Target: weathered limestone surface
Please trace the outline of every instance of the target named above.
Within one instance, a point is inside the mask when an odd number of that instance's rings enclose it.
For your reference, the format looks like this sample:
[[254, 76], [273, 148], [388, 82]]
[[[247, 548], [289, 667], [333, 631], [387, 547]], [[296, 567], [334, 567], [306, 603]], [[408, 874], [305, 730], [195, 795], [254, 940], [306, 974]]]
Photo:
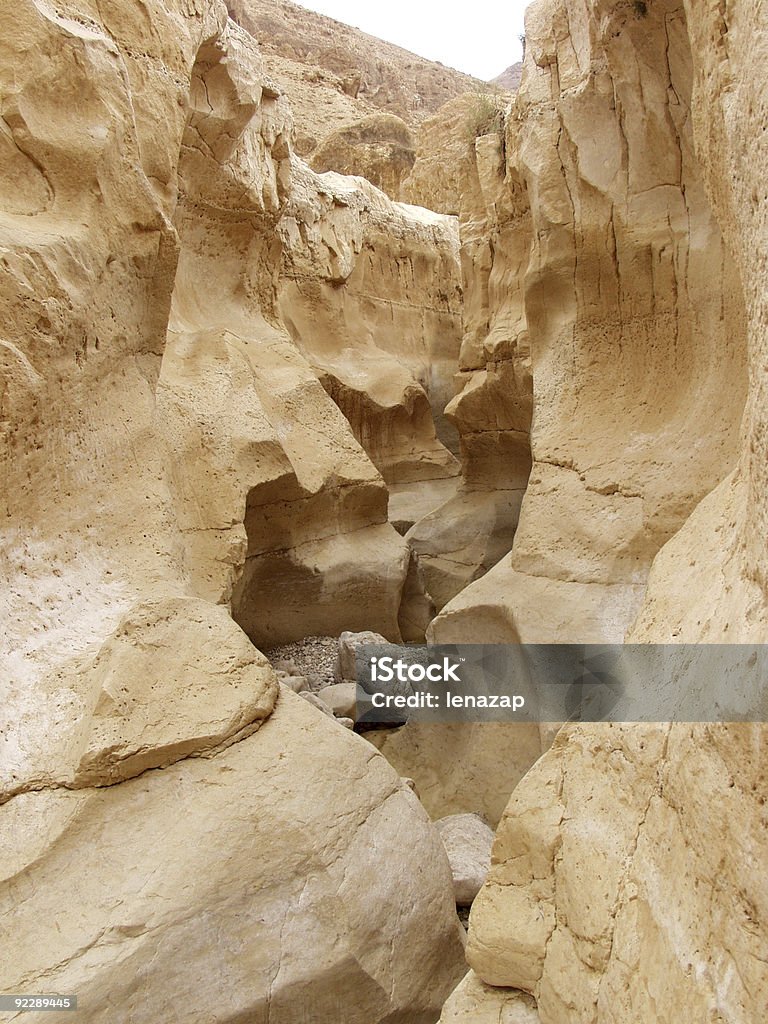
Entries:
[[514, 273], [523, 280], [523, 308], [536, 398], [531, 439], [533, 465], [511, 554], [448, 605], [434, 626], [434, 638], [452, 640], [493, 632], [497, 640], [621, 640], [639, 608], [652, 559], [698, 503], [735, 465], [745, 390], [744, 301], [738, 268], [723, 244], [694, 151], [691, 115], [692, 62], [684, 11], [672, 0], [650, 4], [542, 2], [529, 8], [525, 75], [505, 130], [507, 177], [522, 181], [530, 208], [530, 253]]
[[532, 769], [514, 794], [497, 833], [490, 878], [473, 905], [468, 952], [469, 964], [488, 983], [519, 988], [535, 995], [543, 1022], [621, 1022], [650, 1019], [666, 1024], [686, 1015], [698, 1020], [718, 1013], [725, 1019], [745, 1024], [757, 1020], [768, 995], [764, 965], [768, 947], [765, 930], [766, 892], [760, 866], [768, 854], [764, 797], [767, 779], [761, 757], [765, 728], [748, 723], [741, 726], [585, 726], [561, 731], [551, 750]]
[[461, 982], [444, 1006], [439, 1024], [458, 1024], [469, 1021], [473, 1024], [541, 1024], [533, 999], [522, 993], [504, 989], [494, 988], [483, 983], [471, 970]]
[[654, 563], [645, 600], [631, 636], [639, 640], [765, 642], [768, 638], [768, 506], [766, 502], [768, 435], [766, 352], [768, 315], [768, 273], [765, 262], [768, 245], [768, 213], [761, 165], [768, 145], [765, 132], [768, 95], [763, 76], [756, 73], [768, 53], [763, 10], [757, 0], [742, 0], [727, 11], [715, 4], [694, 1], [686, 4], [692, 49], [695, 57], [692, 111], [701, 166], [719, 220], [743, 282], [747, 319], [750, 388], [742, 429], [740, 457], [736, 471], [703, 501], [677, 535], [663, 548]]
[[[763, 1018], [768, 1000], [768, 902], [762, 867], [768, 857], [767, 781], [764, 724], [567, 726], [518, 787], [499, 825], [489, 880], [473, 905], [467, 959], [484, 982], [533, 993], [544, 1024], [625, 1024], [629, 1021], [723, 1020], [744, 1024]], [[761, 172], [767, 97], [764, 76], [755, 72], [766, 60], [765, 15], [753, 0], [726, 5], [690, 0], [682, 10], [659, 3], [626, 7], [596, 0], [570, 9], [570, 33], [558, 3], [539, 3], [529, 12], [528, 49], [539, 63], [556, 37], [560, 85], [602, 33], [609, 68], [613, 46], [625, 56], [624, 68], [670, 69], [669, 107], [687, 103], [686, 81], [693, 80], [691, 107], [697, 160], [733, 260], [708, 278], [709, 297], [722, 304], [719, 319], [698, 285], [680, 324], [710, 309], [713, 324], [724, 324], [723, 348], [688, 347], [679, 331], [665, 351], [673, 366], [686, 353], [685, 388], [677, 397], [695, 432], [669, 470], [690, 488], [676, 515], [688, 512], [696, 457], [691, 450], [698, 433], [710, 445], [726, 418], [739, 422], [740, 331], [749, 357], [749, 386], [738, 457], [710, 463], [709, 492], [655, 559], [647, 588], [613, 609], [610, 634], [598, 618], [612, 606], [598, 600], [583, 613], [562, 614], [568, 599], [562, 595], [551, 618], [520, 619], [517, 603], [536, 594], [534, 584], [520, 590], [520, 572], [496, 576], [496, 585], [514, 587], [515, 605], [498, 615], [516, 634], [545, 638], [547, 629], [581, 639], [621, 637], [641, 606], [628, 638], [646, 641], [762, 641], [766, 638], [764, 365], [766, 206]], [[663, 538], [662, 517], [672, 526], [671, 496], [657, 482], [634, 499], [615, 492], [612, 521], [621, 525], [623, 500], [641, 500], [651, 521], [635, 539]], [[589, 511], [569, 469], [559, 467], [557, 492], [569, 497], [579, 524]], [[607, 563], [598, 544], [588, 543], [576, 564], [596, 578]], [[657, 120], [647, 120], [648, 150], [657, 162], [671, 157]], [[706, 258], [700, 221], [692, 218], [688, 274]], [[691, 378], [709, 396], [709, 428], [686, 395]], [[606, 527], [614, 568], [627, 567], [631, 549]], [[659, 393], [655, 405], [662, 409], [671, 378], [662, 379], [652, 358], [645, 367]], [[553, 517], [538, 507], [542, 546]], [[489, 584], [475, 608], [497, 607]], [[719, 288], [729, 275], [744, 284], [730, 295]], [[526, 72], [529, 91], [543, 75], [530, 64]], [[632, 153], [631, 119], [625, 116], [620, 125]], [[576, 101], [564, 89], [557, 104], [566, 112]], [[525, 539], [522, 553], [529, 561], [537, 547]], [[682, 176], [694, 157], [685, 145]], [[643, 562], [649, 555], [645, 544], [633, 548]], [[683, 80], [678, 69], [690, 62], [690, 75]], [[484, 994], [481, 1012], [495, 1004]], [[479, 1019], [471, 1008], [459, 1020]]]
[[255, 649], [224, 609], [195, 598], [176, 597], [136, 604], [94, 654], [75, 656], [31, 685], [21, 677], [10, 678], [0, 766], [1, 800], [24, 790], [111, 784], [194, 754], [206, 753], [239, 740], [256, 729], [273, 708], [277, 685], [267, 659]]
[[405, 121], [393, 114], [380, 113], [367, 117], [329, 133], [312, 154], [310, 164], [317, 172], [334, 171], [344, 174], [360, 175], [392, 197], [399, 198], [403, 181], [410, 173], [416, 158], [414, 136]]
[[[0, 894], [0, 934], [4, 951], [0, 973], [2, 991], [76, 991], [80, 1010], [95, 1024], [179, 1019], [191, 1022], [294, 1022], [299, 1019], [356, 1024], [399, 1019], [428, 1024], [437, 1017], [442, 1002], [464, 972], [461, 931], [453, 903], [450, 870], [439, 837], [410, 790], [369, 746], [284, 690], [275, 711], [259, 732], [209, 760], [187, 759], [165, 770], [102, 789], [22, 794], [0, 808], [2, 844]], [[44, 1023], [45, 1013], [28, 1015], [29, 1021]]]
[[[532, 384], [523, 285], [530, 244], [530, 216], [524, 183], [505, 168], [502, 140], [496, 132], [468, 142], [466, 120], [474, 110], [470, 104], [456, 102], [442, 127], [460, 133], [453, 146], [462, 149], [451, 163], [459, 177], [462, 275], [464, 283], [464, 332], [459, 363], [459, 393], [445, 409], [461, 438], [462, 482], [457, 494], [418, 522], [406, 536], [410, 545], [417, 553], [427, 587], [439, 610], [510, 551], [530, 470], [530, 423], [532, 411]], [[432, 176], [433, 164], [425, 159], [423, 173], [428, 182]]]
[[[215, 0], [151, 0], [143, 5], [21, 0], [8, 14], [0, 46], [0, 257], [2, 317], [2, 646], [0, 748], [3, 854], [2, 989], [77, 991], [91, 1021], [155, 1021], [184, 1009], [185, 1019], [210, 1020], [217, 1002], [221, 1020], [293, 1020], [311, 1005], [314, 1020], [432, 1020], [463, 969], [449, 868], [435, 830], [388, 766], [367, 745], [289, 693], [278, 700], [274, 671], [229, 616], [227, 606], [258, 642], [367, 626], [398, 639], [398, 611], [411, 553], [387, 520], [387, 487], [284, 327], [277, 308], [282, 249], [278, 228], [291, 189], [291, 119], [284, 100], [264, 75], [254, 42]], [[409, 859], [426, 866], [407, 894], [402, 888]]]
[[[2, 765], [9, 789], [60, 773], [67, 778], [85, 755], [90, 773], [141, 760], [147, 725], [127, 710], [149, 680], [109, 679], [110, 662], [140, 664], [153, 645], [168, 672], [161, 690], [181, 716], [200, 717], [187, 735], [170, 723], [153, 731], [163, 764], [169, 750], [211, 745], [243, 727], [246, 707], [259, 719], [268, 713], [273, 674], [224, 615], [193, 600], [169, 485], [163, 433], [157, 428], [155, 398], [178, 255], [177, 235], [173, 225], [177, 169], [193, 67], [203, 40], [226, 34], [226, 20], [220, 7], [207, 3], [197, 15], [183, 14], [183, 5], [152, 5], [155, 29], [116, 6], [103, 21], [94, 6], [83, 5], [64, 14], [28, 1], [14, 6], [0, 44], [5, 150], [16, 155], [3, 165], [1, 229], [3, 329], [2, 561], [3, 579]], [[213, 681], [240, 660], [251, 681], [238, 697], [235, 691], [212, 718], [211, 690], [182, 694], [182, 662], [195, 651]], [[70, 741], [75, 722], [77, 752], [53, 769], [44, 750]], [[92, 760], [101, 745], [97, 733], [116, 724], [101, 767]], [[174, 652], [174, 629], [183, 618], [186, 654]], [[267, 151], [262, 183], [275, 165]]]
[[474, 153], [475, 135], [473, 121], [478, 93], [466, 92], [448, 101], [420, 125], [415, 163], [402, 188], [403, 201], [455, 216], [461, 216], [462, 210], [469, 206], [483, 214]]
[[491, 847], [493, 840], [493, 832], [480, 816], [474, 814], [458, 814], [439, 819], [435, 824], [446, 850], [453, 875], [455, 900], [458, 906], [470, 906], [484, 883], [490, 866]]
[[469, 813], [480, 814], [495, 828], [515, 787], [543, 751], [538, 725], [523, 723], [468, 723], [456, 725], [409, 722], [400, 728], [371, 730], [365, 733], [366, 739], [379, 749], [400, 775], [413, 779], [419, 797], [433, 820], [452, 814]]
[[461, 287], [458, 254], [458, 226], [455, 219], [393, 202], [362, 178], [348, 178], [332, 173], [317, 175], [297, 165], [292, 197], [280, 226], [285, 248], [279, 309], [296, 342], [352, 426], [354, 434], [389, 484], [456, 476], [459, 463], [435, 435], [435, 421], [441, 438], [455, 446], [455, 434], [441, 413], [454, 394], [461, 336]]

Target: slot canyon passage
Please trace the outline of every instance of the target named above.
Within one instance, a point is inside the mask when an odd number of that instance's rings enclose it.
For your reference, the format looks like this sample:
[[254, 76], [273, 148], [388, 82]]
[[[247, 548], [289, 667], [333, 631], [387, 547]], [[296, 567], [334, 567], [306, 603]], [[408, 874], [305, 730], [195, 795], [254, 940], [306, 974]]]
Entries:
[[[768, 1020], [768, 727], [760, 723], [407, 725], [366, 731], [354, 726], [343, 663], [362, 633], [408, 643], [765, 643], [768, 639], [768, 13], [763, 0], [537, 0], [527, 9], [524, 63], [492, 87], [280, 0], [17, 0], [5, 5], [0, 47], [0, 227], [3, 663], [0, 692], [0, 993], [75, 993], [78, 1009], [62, 1019], [98, 1024], [761, 1024]], [[47, 1011], [0, 1018], [49, 1021]]]

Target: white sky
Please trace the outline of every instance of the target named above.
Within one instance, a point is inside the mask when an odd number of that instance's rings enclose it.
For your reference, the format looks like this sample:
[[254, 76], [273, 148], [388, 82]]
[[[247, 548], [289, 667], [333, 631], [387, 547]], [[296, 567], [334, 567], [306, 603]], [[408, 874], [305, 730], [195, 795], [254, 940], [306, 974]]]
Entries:
[[300, 5], [361, 29], [370, 34], [403, 47], [417, 54], [485, 80], [492, 78], [520, 59], [522, 54], [519, 36], [524, 30], [523, 13], [530, 0], [466, 0], [462, 3], [448, 3], [443, 0], [352, 0], [294, 0]]

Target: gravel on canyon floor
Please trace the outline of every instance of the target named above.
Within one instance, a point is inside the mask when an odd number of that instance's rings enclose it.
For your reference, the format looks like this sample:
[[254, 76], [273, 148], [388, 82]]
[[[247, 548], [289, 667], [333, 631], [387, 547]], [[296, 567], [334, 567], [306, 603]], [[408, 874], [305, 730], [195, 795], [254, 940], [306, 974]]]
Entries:
[[312, 636], [273, 648], [264, 652], [275, 668], [282, 668], [284, 663], [293, 663], [297, 674], [307, 677], [311, 689], [315, 690], [336, 682], [334, 674], [338, 649], [338, 638], [325, 636]]

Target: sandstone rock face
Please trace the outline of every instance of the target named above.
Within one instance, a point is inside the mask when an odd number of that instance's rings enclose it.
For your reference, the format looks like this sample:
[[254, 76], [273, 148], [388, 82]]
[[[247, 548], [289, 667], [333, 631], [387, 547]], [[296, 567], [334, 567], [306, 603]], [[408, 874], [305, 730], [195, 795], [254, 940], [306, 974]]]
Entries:
[[[661, 4], [634, 5], [633, 10], [595, 0], [569, 9], [571, 33], [563, 32], [565, 10], [553, 2], [533, 6], [527, 25], [529, 60], [523, 90], [533, 96], [551, 74], [559, 84], [551, 105], [523, 107], [521, 135], [546, 128], [550, 111], [562, 111], [559, 147], [573, 136], [568, 119], [600, 84], [601, 68], [587, 83], [569, 89], [598, 40], [611, 74], [626, 152], [633, 153], [632, 108], [626, 107], [611, 50], [623, 53], [625, 71], [660, 74], [667, 91], [664, 117], [645, 121], [649, 153], [658, 164], [675, 152], [663, 142], [663, 121], [690, 102], [700, 172], [690, 149], [690, 125], [682, 129], [678, 181], [692, 172], [703, 178], [734, 262], [709, 276], [708, 292], [732, 312], [712, 319], [724, 333], [717, 364], [709, 347], [687, 347], [704, 327], [697, 317], [707, 306], [703, 241], [701, 203], [685, 188], [692, 211], [688, 279], [679, 276], [694, 306], [681, 310], [679, 323], [695, 326], [690, 341], [678, 332], [666, 353], [686, 353], [703, 394], [716, 386], [721, 392], [709, 407], [736, 423], [740, 411], [741, 343], [748, 352], [751, 376], [738, 458], [719, 459], [711, 446], [708, 494], [654, 560], [648, 587], [630, 591], [622, 581], [632, 553], [647, 564], [652, 549], [691, 507], [696, 437], [714, 438], [687, 389], [678, 393], [678, 407], [693, 416], [683, 471], [680, 454], [668, 465], [678, 490], [677, 505], [649, 467], [650, 486], [634, 497], [615, 491], [605, 525], [605, 546], [585, 536], [571, 580], [561, 579], [545, 605], [541, 585], [520, 572], [536, 556], [555, 580], [544, 546], [560, 502], [570, 499], [570, 537], [596, 506], [573, 479], [574, 466], [545, 467], [539, 481], [534, 461], [530, 508], [537, 512], [539, 539], [528, 515], [528, 493], [510, 564], [471, 587], [456, 619], [496, 611], [498, 628], [526, 638], [621, 638], [641, 606], [628, 638], [658, 642], [765, 640], [764, 532], [765, 502], [755, 491], [765, 472], [763, 416], [765, 204], [759, 203], [766, 79], [753, 71], [765, 61], [764, 13], [750, 0], [727, 7], [690, 0], [684, 11]], [[467, 958], [482, 981], [532, 993], [544, 1024], [625, 1024], [629, 1021], [726, 1020], [742, 1024], [763, 1018], [766, 1001], [766, 887], [757, 867], [768, 857], [765, 807], [768, 785], [760, 753], [766, 741], [764, 724], [567, 727], [517, 788], [498, 828], [489, 880], [473, 905]], [[612, 528], [626, 522], [625, 501], [642, 501], [643, 526], [629, 547]], [[603, 593], [579, 610], [573, 602], [574, 585], [588, 573]], [[538, 193], [529, 188], [535, 222], [537, 201], [549, 208], [556, 201], [555, 181], [538, 179]], [[660, 391], [648, 410], [663, 411], [671, 381], [660, 380], [652, 358], [645, 369]], [[569, 550], [564, 515], [549, 551]], [[610, 541], [615, 582], [599, 584]], [[535, 498], [552, 472], [549, 510]], [[480, 996], [479, 1013], [495, 1007], [493, 990]], [[543, 378], [544, 421], [553, 409]], [[539, 394], [538, 360], [533, 346], [534, 391]], [[518, 609], [539, 597], [534, 617]], [[500, 603], [491, 583], [513, 595]], [[638, 446], [627, 447], [628, 466], [638, 457]], [[470, 1006], [457, 1019], [480, 1019]], [[589, 155], [584, 140], [577, 147], [580, 161]], [[547, 59], [557, 37], [557, 63]], [[546, 163], [550, 150], [538, 149], [538, 161]], [[591, 171], [599, 177], [602, 152]]]
[[[406, 536], [416, 554], [429, 592], [439, 610], [496, 564], [511, 549], [530, 470], [530, 424], [532, 412], [532, 385], [524, 290], [524, 272], [530, 246], [530, 214], [525, 187], [519, 177], [505, 171], [502, 139], [493, 133], [474, 140], [467, 162], [465, 137], [464, 163], [457, 161], [462, 184], [461, 223], [461, 256], [464, 285], [464, 333], [459, 361], [461, 390], [445, 410], [461, 437], [462, 482], [457, 494], [417, 523]], [[469, 117], [473, 108], [455, 106]]]
[[[181, 1005], [185, 1022], [279, 1021], [289, 1024], [306, 1015], [314, 1021], [360, 1022], [406, 1019], [429, 1024], [464, 971], [461, 930], [452, 901], [450, 871], [439, 837], [411, 792], [369, 747], [284, 690], [274, 713], [260, 732], [209, 760], [187, 759], [165, 770], [102, 789], [22, 794], [3, 806], [0, 930], [5, 951], [0, 975], [2, 990], [78, 992], [79, 1006], [95, 1024], [178, 1019]], [[400, 911], [392, 913], [392, 889], [404, 893]]]
[[702, 1020], [714, 1014], [744, 1024], [758, 1019], [768, 994], [764, 966], [768, 940], [759, 922], [765, 920], [765, 886], [758, 869], [768, 855], [764, 808], [756, 794], [765, 793], [765, 771], [758, 761], [765, 727], [751, 724], [740, 726], [585, 726], [561, 731], [554, 745], [516, 790], [496, 835], [490, 878], [472, 908], [468, 961], [487, 983], [516, 987], [535, 994], [542, 1022], [612, 1022], [644, 1019], [670, 1023], [686, 1014]]
[[459, 1024], [470, 1021], [474, 1024], [540, 1024], [540, 1019], [532, 999], [522, 993], [493, 987], [484, 984], [471, 970], [456, 989], [444, 1006], [439, 1024]]
[[461, 335], [461, 298], [457, 225], [454, 219], [394, 203], [363, 179], [349, 179], [331, 173], [318, 176], [298, 166], [294, 176], [294, 191], [281, 225], [285, 249], [279, 308], [293, 338], [349, 422], [357, 439], [390, 485], [456, 476], [460, 467], [438, 436], [455, 445], [455, 434], [441, 412], [453, 395]]
[[453, 875], [455, 902], [461, 906], [469, 906], [476, 897], [486, 878], [490, 866], [491, 848], [493, 840], [493, 832], [479, 816], [472, 814], [461, 814], [440, 819], [435, 823], [446, 850]]
[[[387, 519], [387, 487], [282, 323], [277, 305], [283, 248], [279, 230], [291, 189], [291, 118], [284, 100], [265, 77], [254, 42], [215, 0], [149, 0], [139, 16], [130, 4], [19, 2], [9, 13], [0, 48], [2, 249], [2, 598], [4, 614], [0, 749], [4, 883], [2, 893], [3, 990], [41, 986], [77, 992], [90, 1020], [268, 1020], [294, 1021], [307, 1010], [319, 1021], [433, 1020], [464, 968], [449, 869], [439, 838], [410, 793], [371, 748], [285, 690], [278, 699], [274, 672], [227, 612], [261, 643], [359, 626], [399, 638], [398, 609], [411, 554]], [[426, 866], [399, 903], [406, 871], [396, 866], [393, 852]]]
[[[337, 21], [284, 0], [226, 0], [230, 15], [256, 38], [263, 53], [267, 71], [288, 95], [297, 122], [296, 152], [320, 169], [365, 175], [398, 200], [401, 181], [412, 163], [413, 143], [402, 144], [407, 137], [400, 127], [393, 136], [393, 118], [404, 124], [407, 133], [418, 132], [420, 124], [446, 102], [463, 93], [481, 88], [483, 83], [443, 65], [434, 63]], [[376, 124], [375, 139], [370, 136], [371, 126]]]
[[[404, 201], [455, 216], [462, 216], [463, 212], [475, 213], [482, 218], [486, 212], [478, 179], [474, 147], [478, 135], [484, 134], [479, 123], [488, 99], [503, 101], [501, 96], [481, 90], [473, 90], [462, 94], [449, 101], [422, 123], [419, 129], [415, 162], [410, 174], [403, 184], [402, 197]], [[474, 279], [470, 276], [467, 282], [471, 286]]]
[[528, 339], [536, 402], [531, 439], [533, 465], [511, 554], [448, 605], [434, 626], [435, 639], [460, 639], [477, 633], [500, 640], [621, 640], [638, 610], [652, 559], [698, 503], [734, 466], [745, 392], [744, 305], [738, 270], [723, 244], [696, 159], [690, 115], [692, 68], [685, 16], [676, 3], [640, 5], [581, 3], [574, 6], [542, 1], [528, 11], [526, 72], [506, 129], [506, 175], [530, 210], [530, 253], [512, 248], [510, 272], [523, 284], [518, 344]]
[[693, 116], [700, 160], [715, 210], [743, 281], [747, 320], [750, 385], [742, 432], [741, 454], [736, 471], [703, 501], [677, 535], [663, 548], [654, 563], [645, 600], [631, 635], [638, 640], [765, 642], [768, 637], [768, 558], [766, 554], [766, 390], [768, 383], [765, 367], [768, 288], [764, 258], [768, 236], [761, 164], [766, 148], [764, 111], [767, 100], [764, 78], [753, 71], [765, 58], [764, 14], [759, 3], [745, 0], [728, 13], [708, 3], [686, 3], [694, 62]]
[[102, 785], [118, 782], [191, 755], [207, 754], [253, 733], [273, 708], [277, 686], [269, 663], [234, 624], [225, 609], [197, 599], [178, 597], [137, 604], [104, 642], [96, 655], [74, 657], [27, 690], [22, 679], [11, 679], [6, 698], [0, 781], [2, 799], [32, 789]]
[[[3, 598], [4, 606], [2, 702], [10, 722], [29, 721], [19, 740], [3, 729], [4, 763], [21, 780], [44, 782], [53, 772], [42, 751], [64, 743], [71, 751], [53, 775], [68, 779], [84, 756], [87, 773], [133, 771], [154, 757], [142, 750], [150, 734], [160, 764], [184, 749], [206, 748], [245, 726], [251, 708], [256, 718], [268, 713], [271, 674], [225, 615], [189, 599], [188, 572], [170, 490], [163, 432], [157, 427], [155, 398], [178, 254], [177, 235], [171, 221], [192, 70], [203, 40], [226, 34], [221, 8], [207, 3], [195, 14], [183, 14], [181, 4], [155, 5], [157, 34], [116, 6], [103, 21], [88, 4], [60, 16], [47, 7], [24, 2], [15, 6], [0, 48], [1, 90], [8, 99], [3, 144], [17, 151], [14, 176], [3, 183], [3, 406]], [[148, 698], [151, 680], [180, 714], [179, 731], [142, 719], [141, 703]], [[111, 664], [137, 670], [150, 662], [149, 649], [158, 651], [157, 676], [110, 679]], [[215, 712], [213, 689], [239, 662], [244, 676]], [[200, 690], [186, 694], [182, 688], [195, 651], [201, 660]], [[264, 140], [264, 161], [253, 176], [267, 190], [276, 164]], [[186, 652], [174, 651], [174, 629], [182, 625]], [[39, 68], [29, 57], [30, 51], [54, 55]]]
[[345, 174], [362, 176], [390, 196], [399, 197], [403, 180], [409, 175], [415, 161], [415, 139], [407, 124], [394, 114], [381, 114], [369, 116], [328, 134], [312, 154], [311, 165], [317, 172], [334, 171]]
[[326, 704], [337, 717], [356, 717], [356, 685], [352, 683], [338, 683], [321, 689], [318, 693], [319, 698]]
[[[286, 211], [291, 172], [287, 112], [271, 87], [253, 83], [254, 43], [231, 23], [226, 32], [235, 41], [228, 50], [222, 40], [199, 55], [192, 79], [192, 96], [200, 102], [187, 127], [179, 169], [181, 193], [175, 218], [182, 242], [158, 397], [172, 447], [174, 485], [188, 546], [199, 568], [201, 593], [212, 600], [232, 600], [234, 617], [255, 642], [271, 646], [312, 632], [327, 635], [347, 626], [375, 625], [397, 639], [397, 616], [409, 552], [386, 522], [387, 493], [375, 469], [351, 436], [347, 422], [328, 398], [311, 369], [292, 344], [273, 305], [281, 266], [276, 226]], [[281, 162], [268, 164], [266, 180], [253, 179], [251, 167], [268, 143]], [[194, 458], [199, 449], [212, 451], [211, 461]], [[251, 60], [235, 59], [250, 48]]]

